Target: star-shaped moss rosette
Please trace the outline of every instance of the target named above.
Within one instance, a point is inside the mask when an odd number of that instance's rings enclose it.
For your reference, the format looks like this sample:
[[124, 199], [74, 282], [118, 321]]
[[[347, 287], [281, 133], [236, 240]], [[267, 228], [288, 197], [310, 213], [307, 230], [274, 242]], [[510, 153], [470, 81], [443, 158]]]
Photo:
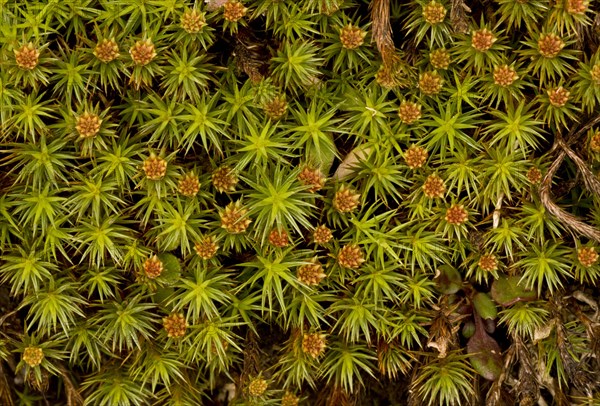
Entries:
[[43, 398], [50, 404], [204, 404], [207, 400], [254, 405], [379, 404], [458, 405], [479, 400], [487, 404], [590, 404], [597, 398], [598, 284], [600, 277], [600, 120], [600, 61], [593, 21], [600, 9], [595, 1], [496, 0], [494, 4], [445, 0], [373, 1], [309, 0], [294, 2], [265, 0], [153, 1], [130, 0], [57, 2], [4, 0], [0, 9], [0, 275], [0, 371], [12, 371], [17, 379], [0, 379], [0, 405]]

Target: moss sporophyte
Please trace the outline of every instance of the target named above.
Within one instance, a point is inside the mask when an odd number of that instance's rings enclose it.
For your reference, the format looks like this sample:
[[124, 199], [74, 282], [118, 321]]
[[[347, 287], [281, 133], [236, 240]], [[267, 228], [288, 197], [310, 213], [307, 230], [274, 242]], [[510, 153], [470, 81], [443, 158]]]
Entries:
[[503, 0], [481, 1], [416, 0], [298, 0], [170, 0], [70, 1], [2, 0], [0, 13], [0, 404], [139, 405], [425, 405], [584, 405], [600, 403], [599, 293], [600, 273], [600, 57], [598, 34], [598, 0]]

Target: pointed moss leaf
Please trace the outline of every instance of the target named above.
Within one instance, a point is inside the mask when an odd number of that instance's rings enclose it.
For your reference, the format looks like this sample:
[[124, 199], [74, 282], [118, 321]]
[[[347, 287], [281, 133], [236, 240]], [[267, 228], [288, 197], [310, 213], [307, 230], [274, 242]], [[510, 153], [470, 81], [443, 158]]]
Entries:
[[485, 332], [482, 321], [476, 315], [475, 331], [474, 335], [470, 338], [467, 344], [467, 353], [471, 355], [469, 358], [474, 369], [483, 377], [489, 380], [496, 380], [499, 376], [502, 370], [502, 361], [501, 350], [497, 342]]
[[[337, 151], [326, 148], [321, 148], [317, 149], [315, 145], [311, 143], [306, 143], [306, 158], [308, 163], [315, 166], [320, 169], [323, 174], [328, 174], [331, 168], [336, 157]], [[330, 134], [326, 135], [330, 138], [331, 144], [335, 148], [333, 141], [333, 136]]]
[[497, 316], [497, 309], [496, 305], [488, 294], [480, 292], [474, 296], [473, 301], [473, 305], [477, 313], [484, 319], [495, 319]]
[[490, 293], [493, 299], [500, 305], [504, 307], [510, 306], [520, 301], [529, 301], [534, 300], [538, 297], [535, 291], [527, 290], [524, 285], [519, 285], [520, 276], [504, 276], [504, 275], [493, 282]]
[[181, 275], [181, 267], [178, 259], [172, 254], [167, 253], [163, 253], [158, 255], [158, 259], [159, 258], [163, 264], [164, 270], [161, 275], [161, 279], [166, 282], [171, 284], [177, 282]]
[[438, 274], [436, 278], [437, 287], [440, 292], [446, 294], [453, 294], [457, 292], [461, 289], [462, 285], [462, 278], [459, 272], [454, 268], [448, 265], [443, 265], [438, 268]]

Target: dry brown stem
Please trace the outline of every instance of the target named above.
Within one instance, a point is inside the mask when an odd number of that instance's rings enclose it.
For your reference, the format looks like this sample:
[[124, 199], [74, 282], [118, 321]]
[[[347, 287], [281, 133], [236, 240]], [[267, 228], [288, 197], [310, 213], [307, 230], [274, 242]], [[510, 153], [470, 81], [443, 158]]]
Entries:
[[390, 0], [372, 0], [370, 4], [372, 25], [372, 34], [383, 61], [384, 66], [388, 69], [393, 71], [399, 59], [395, 49], [395, 47], [392, 36], [392, 30], [390, 20]]
[[584, 222], [575, 216], [559, 207], [551, 198], [551, 190], [552, 180], [567, 155], [573, 160], [584, 180], [585, 187], [591, 192], [600, 196], [600, 182], [589, 168], [585, 161], [572, 150], [569, 145], [577, 141], [586, 130], [600, 121], [600, 117], [598, 117], [576, 131], [572, 131], [568, 136], [566, 141], [557, 133], [551, 152], [559, 150], [558, 154], [541, 182], [540, 191], [541, 202], [551, 215], [555, 216], [560, 222], [576, 234], [582, 235], [595, 241], [600, 242], [600, 229]]
[[452, 0], [451, 3], [450, 19], [455, 32], [464, 34], [468, 33], [469, 29], [469, 20], [467, 14], [471, 12], [471, 9], [467, 6], [463, 0]]
[[67, 406], [80, 406], [84, 404], [83, 398], [77, 389], [77, 388], [71, 379], [67, 371], [64, 367], [60, 367], [60, 373], [63, 380], [64, 386], [66, 390], [67, 400]]

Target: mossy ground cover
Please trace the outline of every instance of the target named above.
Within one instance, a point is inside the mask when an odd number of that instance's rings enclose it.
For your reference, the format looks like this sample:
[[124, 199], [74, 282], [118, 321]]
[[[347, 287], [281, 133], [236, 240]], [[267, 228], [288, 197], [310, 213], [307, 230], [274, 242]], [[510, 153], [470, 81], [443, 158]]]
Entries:
[[0, 0], [0, 405], [476, 405], [600, 405], [600, 317], [598, 301], [600, 223], [600, 5], [597, 0], [392, 1], [306, 0], [196, 0]]

